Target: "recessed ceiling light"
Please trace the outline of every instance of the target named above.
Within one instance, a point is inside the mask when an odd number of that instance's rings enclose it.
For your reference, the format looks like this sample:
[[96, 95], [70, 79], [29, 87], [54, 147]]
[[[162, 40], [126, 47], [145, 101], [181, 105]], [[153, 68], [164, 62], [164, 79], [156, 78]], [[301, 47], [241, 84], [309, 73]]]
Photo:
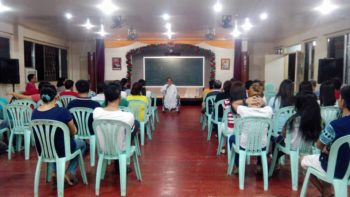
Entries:
[[312, 43], [313, 46], [316, 46], [317, 44], [316, 40], [315, 42], [314, 40]]
[[170, 30], [171, 28], [171, 23], [166, 23], [165, 27], [166, 27], [167, 30]]
[[166, 13], [162, 15], [163, 20], [168, 21], [170, 19], [170, 15]]
[[111, 14], [119, 9], [112, 1], [113, 0], [104, 0], [102, 3], [97, 6], [103, 13], [107, 15], [111, 15]]
[[247, 18], [246, 17], [245, 22], [242, 26], [243, 30], [245, 31], [249, 31], [253, 26], [250, 22], [249, 18]]
[[221, 12], [223, 8], [223, 7], [219, 0], [216, 0], [218, 1], [214, 4], [213, 8], [215, 12]]
[[99, 32], [95, 32], [98, 34], [102, 37], [103, 37], [107, 35], [109, 33], [105, 32], [104, 27], [105, 26], [101, 24], [101, 27]]
[[234, 38], [238, 38], [241, 34], [241, 33], [238, 28], [238, 23], [236, 19], [235, 24], [235, 26], [233, 32], [231, 34]]
[[3, 5], [1, 1], [0, 2], [0, 12], [4, 12], [12, 10], [10, 7]]
[[84, 27], [89, 30], [93, 28], [94, 27], [96, 26], [92, 24], [91, 25], [90, 19], [87, 19], [86, 23], [82, 25]]
[[67, 12], [68, 13], [64, 13], [66, 14], [64, 15], [66, 19], [70, 20], [74, 17], [73, 16], [72, 14]]
[[313, 9], [317, 11], [318, 11], [323, 14], [326, 15], [330, 13], [335, 10], [338, 6], [334, 4], [329, 0], [323, 0], [322, 4], [319, 6]]
[[261, 13], [259, 17], [260, 17], [261, 20], [266, 20], [268, 18], [268, 14], [266, 12], [262, 12], [264, 13]]

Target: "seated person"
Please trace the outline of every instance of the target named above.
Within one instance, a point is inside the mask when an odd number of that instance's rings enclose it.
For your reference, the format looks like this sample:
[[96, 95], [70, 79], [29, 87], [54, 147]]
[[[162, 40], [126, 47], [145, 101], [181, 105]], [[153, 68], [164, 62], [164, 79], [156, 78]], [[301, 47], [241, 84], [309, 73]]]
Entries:
[[[52, 85], [48, 85], [41, 89], [40, 94], [44, 104], [33, 111], [32, 116], [32, 120], [43, 119], [59, 121], [63, 123], [67, 124], [70, 132], [70, 137], [71, 151], [73, 152], [78, 149], [80, 149], [83, 155], [86, 148], [85, 141], [73, 137], [75, 136], [77, 130], [73, 121], [72, 116], [67, 109], [58, 107], [56, 106], [56, 102], [58, 98], [56, 88]], [[77, 184], [76, 170], [79, 161], [79, 157], [75, 157], [75, 158], [71, 160], [66, 172], [65, 181], [68, 185], [73, 185]], [[63, 137], [62, 131], [58, 131], [58, 132], [55, 136], [55, 146], [57, 151], [58, 157], [64, 157], [65, 153]], [[53, 175], [52, 177], [55, 181], [56, 173], [56, 168], [55, 163], [49, 163], [49, 165], [52, 165]], [[41, 149], [38, 140], [36, 136], [34, 136], [36, 143], [37, 150], [40, 155]]]
[[122, 86], [122, 92], [124, 92], [128, 95], [126, 96], [130, 95], [130, 90], [131, 92], [130, 87], [128, 83], [128, 79], [124, 78], [122, 79], [121, 79], [120, 83]]
[[[340, 97], [338, 101], [338, 105], [342, 112], [342, 117], [329, 123], [324, 129], [321, 133], [318, 140], [316, 144], [317, 148], [321, 150], [321, 154], [312, 155], [304, 156], [301, 162], [301, 166], [305, 169], [312, 167], [316, 169], [321, 172], [326, 172], [327, 168], [329, 152], [332, 145], [336, 140], [344, 136], [350, 135], [350, 86], [348, 85], [342, 88], [340, 92]], [[342, 179], [349, 164], [350, 158], [350, 150], [348, 145], [344, 146], [341, 146], [338, 152], [337, 160], [335, 168], [334, 177], [337, 178]], [[315, 185], [322, 194], [322, 196], [332, 196], [332, 189], [331, 185], [325, 182], [319, 180], [314, 177], [310, 177], [311, 182]]]
[[[230, 100], [230, 95], [231, 83], [232, 85], [231, 81], [227, 80], [229, 81], [225, 81], [223, 87], [223, 92], [218, 93], [214, 102], [216, 103], [222, 100], [226, 100], [224, 102], [224, 106], [226, 107], [230, 105], [229, 98]], [[218, 117], [221, 118], [222, 118], [223, 114], [223, 108], [221, 107], [219, 107]]]
[[202, 97], [203, 98], [202, 103], [202, 109], [206, 108], [205, 107], [205, 102], [204, 102], [206, 97], [208, 93], [212, 91], [213, 89], [214, 81], [216, 80], [210, 80], [209, 82], [209, 86], [207, 88], [203, 88]]
[[340, 97], [340, 91], [342, 84], [343, 83], [341, 79], [337, 77], [336, 77], [332, 79], [333, 85], [334, 83], [335, 91], [334, 93], [335, 95], [337, 101]]
[[39, 90], [36, 88], [35, 83], [37, 83], [37, 79], [35, 74], [29, 74], [27, 77], [28, 81], [29, 81], [26, 86], [25, 90], [26, 91], [22, 94], [27, 95], [39, 94]]
[[327, 106], [335, 106], [336, 102], [336, 97], [334, 93], [336, 91], [334, 85], [332, 81], [328, 80], [329, 81], [325, 81], [321, 84], [320, 89], [319, 96], [320, 106], [326, 107]]
[[66, 78], [64, 77], [60, 77], [57, 81], [57, 86], [56, 84], [58, 94], [60, 94], [63, 90], [64, 92], [65, 88], [64, 84], [66, 80]]
[[147, 90], [146, 89], [145, 85], [146, 87], [146, 81], [144, 79], [140, 79], [138, 82], [140, 83], [142, 87], [141, 91], [141, 95], [143, 95], [147, 97], [150, 97], [151, 95], [151, 91]]
[[[78, 92], [78, 97], [70, 102], [69, 103], [67, 107], [68, 111], [69, 110], [76, 107], [83, 107], [93, 109], [102, 106], [97, 102], [90, 99], [92, 98], [88, 97], [89, 89], [89, 82], [86, 80], [78, 80], [75, 85]], [[93, 118], [91, 115], [89, 118], [89, 128], [90, 134], [94, 134], [92, 123], [93, 122]]]
[[[38, 102], [41, 98], [40, 94], [26, 95], [18, 93], [13, 92], [8, 94], [8, 95], [12, 96], [17, 99], [22, 99], [33, 100], [34, 102]], [[38, 86], [39, 87], [39, 91], [43, 90], [41, 89], [48, 85], [52, 85], [49, 82], [43, 81], [44, 82], [40, 82]]]
[[98, 82], [97, 85], [97, 94], [95, 96], [91, 97], [91, 100], [99, 102], [101, 101], [105, 101], [104, 90], [104, 89], [106, 86], [107, 85], [103, 82]]
[[[205, 96], [204, 103], [208, 102], [207, 101], [207, 98], [211, 96], [218, 95], [221, 91], [222, 82], [219, 80], [215, 80], [213, 84], [213, 88], [211, 92], [207, 93], [206, 98]], [[209, 105], [209, 113], [211, 113], [213, 106], [211, 105]], [[205, 109], [206, 110], [204, 106], [204, 110], [203, 108], [202, 113], [205, 113]]]
[[177, 111], [178, 111], [178, 97], [177, 88], [173, 83], [172, 79], [169, 77], [167, 80], [167, 84], [166, 84], [161, 88], [161, 92], [163, 95], [163, 106], [162, 111], [164, 111], [166, 110], [170, 111], [174, 109]]
[[[112, 83], [112, 84], [106, 86], [105, 90], [104, 91], [106, 102], [106, 107], [103, 108], [99, 107], [94, 110], [93, 115], [93, 119], [96, 120], [103, 119], [116, 120], [124, 122], [128, 124], [132, 128], [131, 132], [131, 138], [132, 142], [140, 126], [138, 121], [134, 119], [134, 115], [132, 113], [128, 112], [124, 112], [122, 111], [118, 108], [121, 97], [120, 92], [121, 94], [121, 86], [118, 86]], [[124, 139], [124, 133], [120, 132], [118, 136], [118, 140], [120, 139]], [[118, 141], [120, 149], [124, 149], [124, 143], [119, 141]], [[116, 163], [115, 167], [117, 174], [119, 171], [119, 166], [117, 162]], [[101, 147], [104, 147], [103, 142], [100, 142]], [[97, 135], [99, 135], [99, 131], [96, 131]], [[132, 169], [128, 168], [128, 172], [132, 171], [130, 170]]]
[[79, 96], [77, 92], [73, 91], [74, 81], [70, 80], [66, 80], [64, 84], [65, 88], [66, 89], [59, 94], [61, 96], [72, 96], [77, 97]]
[[[135, 82], [132, 87], [131, 92], [131, 96], [130, 94], [127, 98], [128, 101], [131, 101], [136, 100], [145, 102], [148, 106], [148, 100], [146, 96], [141, 95], [141, 89], [142, 87], [140, 83], [136, 82]], [[143, 120], [147, 117], [144, 117], [144, 113], [146, 109], [143, 107], [141, 108], [140, 117], [140, 121], [145, 121]]]

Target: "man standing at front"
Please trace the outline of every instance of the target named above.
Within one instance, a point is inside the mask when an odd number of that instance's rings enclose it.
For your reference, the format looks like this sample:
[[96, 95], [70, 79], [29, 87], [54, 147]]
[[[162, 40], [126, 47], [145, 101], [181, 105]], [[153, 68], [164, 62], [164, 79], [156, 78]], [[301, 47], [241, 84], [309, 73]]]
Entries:
[[177, 111], [179, 110], [178, 107], [177, 89], [175, 85], [173, 83], [172, 79], [169, 77], [167, 80], [167, 84], [164, 85], [161, 89], [161, 93], [162, 93], [164, 98], [163, 101], [163, 107], [162, 109], [163, 111], [168, 110], [170, 111], [174, 109]]

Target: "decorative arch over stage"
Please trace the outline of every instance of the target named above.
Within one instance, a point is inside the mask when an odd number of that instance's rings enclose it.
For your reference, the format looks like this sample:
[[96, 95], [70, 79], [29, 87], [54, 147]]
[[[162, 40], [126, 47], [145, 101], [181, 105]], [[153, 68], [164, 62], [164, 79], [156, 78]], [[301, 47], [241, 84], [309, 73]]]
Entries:
[[127, 73], [126, 77], [130, 84], [133, 68], [134, 66], [132, 60], [134, 56], [143, 56], [153, 51], [167, 51], [162, 55], [167, 56], [181, 56], [182, 51], [192, 52], [191, 53], [192, 56], [204, 56], [206, 62], [209, 62], [209, 80], [215, 79], [216, 66], [215, 61], [215, 53], [210, 50], [199, 47], [194, 45], [188, 44], [175, 44], [169, 43], [167, 44], [153, 44], [138, 48], [130, 50], [126, 55]]

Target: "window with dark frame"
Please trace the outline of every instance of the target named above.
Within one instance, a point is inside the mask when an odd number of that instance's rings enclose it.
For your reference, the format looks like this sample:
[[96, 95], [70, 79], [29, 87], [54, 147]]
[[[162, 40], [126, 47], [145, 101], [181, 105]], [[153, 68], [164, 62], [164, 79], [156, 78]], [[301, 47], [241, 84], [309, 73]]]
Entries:
[[0, 58], [10, 59], [10, 42], [9, 38], [1, 37], [0, 38]]
[[305, 81], [312, 80], [314, 77], [314, 68], [315, 52], [315, 48], [316, 42], [314, 41], [309, 42], [305, 43], [305, 58], [304, 63], [305, 67], [304, 78]]

